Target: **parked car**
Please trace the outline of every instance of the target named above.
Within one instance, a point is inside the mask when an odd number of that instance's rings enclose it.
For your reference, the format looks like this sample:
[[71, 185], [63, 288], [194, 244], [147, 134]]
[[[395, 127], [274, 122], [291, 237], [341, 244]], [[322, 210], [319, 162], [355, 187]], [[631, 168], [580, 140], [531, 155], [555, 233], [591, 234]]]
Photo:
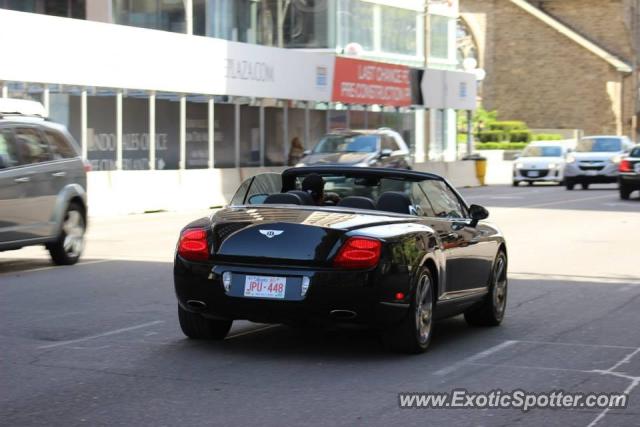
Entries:
[[566, 156], [575, 149], [576, 142], [570, 139], [565, 141], [539, 141], [529, 144], [518, 158], [514, 164], [513, 173], [513, 186], [518, 186], [522, 181], [532, 185], [536, 182], [549, 182], [563, 185], [564, 177], [563, 173], [565, 164]]
[[[426, 350], [432, 337], [433, 321], [462, 313], [470, 325], [498, 326], [504, 317], [507, 297], [507, 250], [504, 238], [497, 227], [484, 221], [489, 215], [484, 207], [467, 204], [456, 190], [443, 178], [433, 174], [394, 169], [334, 166], [289, 168], [281, 174], [267, 173], [250, 178], [240, 186], [229, 207], [190, 223], [181, 231], [174, 260], [174, 280], [180, 325], [184, 334], [192, 339], [224, 339], [236, 318], [265, 323], [357, 323], [375, 326], [391, 349], [416, 353]], [[340, 194], [337, 206], [321, 205], [302, 189], [310, 179], [318, 182], [320, 177], [324, 190]]]
[[580, 184], [583, 189], [588, 189], [590, 184], [597, 183], [613, 183], [618, 181], [618, 164], [621, 157], [624, 153], [629, 151], [632, 145], [631, 141], [626, 136], [590, 136], [581, 139], [578, 143], [575, 152], [569, 155], [567, 159], [564, 171], [566, 189], [573, 190], [576, 184]]
[[409, 148], [401, 136], [396, 132], [386, 127], [374, 130], [339, 130], [325, 135], [312, 150], [305, 152], [305, 155], [296, 166], [343, 165], [365, 167], [388, 167], [410, 169], [412, 162]]
[[22, 100], [0, 99], [0, 251], [11, 250], [33, 245], [45, 245], [54, 263], [60, 265], [76, 264], [82, 253], [87, 222], [86, 185], [86, 169], [76, 144], [65, 127], [44, 119], [45, 112], [41, 104]]
[[630, 152], [629, 155], [621, 159], [619, 166], [619, 186], [620, 198], [624, 200], [628, 200], [633, 192], [640, 189], [640, 145], [636, 145]]

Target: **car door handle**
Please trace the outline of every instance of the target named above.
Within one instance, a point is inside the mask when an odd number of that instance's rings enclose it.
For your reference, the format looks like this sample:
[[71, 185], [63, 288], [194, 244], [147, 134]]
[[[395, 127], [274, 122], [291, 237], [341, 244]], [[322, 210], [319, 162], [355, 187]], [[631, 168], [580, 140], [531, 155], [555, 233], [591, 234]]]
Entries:
[[55, 177], [64, 177], [68, 174], [64, 171], [62, 171], [58, 172], [52, 173], [52, 176]]
[[15, 177], [14, 182], [19, 183], [27, 183], [31, 181], [31, 178], [29, 177], [19, 177], [21, 178], [16, 178]]

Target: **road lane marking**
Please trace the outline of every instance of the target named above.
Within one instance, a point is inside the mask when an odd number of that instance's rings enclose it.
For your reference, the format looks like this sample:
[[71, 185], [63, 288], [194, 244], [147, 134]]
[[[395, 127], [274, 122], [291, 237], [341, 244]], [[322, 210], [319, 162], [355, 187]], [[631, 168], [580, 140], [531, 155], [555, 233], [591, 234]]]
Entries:
[[513, 340], [509, 340], [501, 343], [497, 345], [463, 359], [449, 366], [439, 370], [434, 373], [434, 375], [441, 376], [447, 375], [455, 371], [462, 366], [478, 360], [502, 350], [513, 345], [519, 341]]
[[614, 277], [592, 276], [563, 275], [559, 274], [548, 274], [526, 273], [515, 273], [509, 272], [509, 278], [523, 280], [559, 281], [590, 283], [601, 283], [627, 285], [627, 287], [640, 285], [640, 278], [634, 277]]
[[[51, 266], [32, 269], [11, 271], [7, 272], [0, 272], [0, 277], [4, 276], [15, 275], [19, 275], [25, 273], [37, 272], [50, 270], [57, 269], [62, 270], [74, 267], [81, 266], [103, 263], [113, 261], [108, 259], [99, 259], [101, 260], [86, 261], [77, 263], [73, 266]], [[13, 259], [11, 261], [21, 261], [24, 259]]]
[[99, 334], [94, 335], [76, 339], [72, 340], [62, 341], [50, 344], [44, 345], [37, 348], [39, 349], [46, 349], [73, 344], [90, 340], [103, 337], [114, 335], [126, 332], [151, 326], [163, 323], [165, 322], [161, 320], [157, 320], [155, 321], [149, 322], [142, 324], [110, 331]]
[[247, 335], [263, 331], [274, 328], [280, 326], [279, 324], [273, 324], [275, 325], [270, 325], [263, 327], [244, 331], [233, 334], [226, 337], [225, 340], [236, 338]]
[[603, 199], [608, 198], [612, 198], [613, 196], [611, 193], [606, 195], [574, 199], [566, 199], [558, 201], [549, 202], [518, 206], [513, 206], [516, 208], [528, 208], [541, 207], [557, 205], [564, 204], [569, 204], [575, 202]]

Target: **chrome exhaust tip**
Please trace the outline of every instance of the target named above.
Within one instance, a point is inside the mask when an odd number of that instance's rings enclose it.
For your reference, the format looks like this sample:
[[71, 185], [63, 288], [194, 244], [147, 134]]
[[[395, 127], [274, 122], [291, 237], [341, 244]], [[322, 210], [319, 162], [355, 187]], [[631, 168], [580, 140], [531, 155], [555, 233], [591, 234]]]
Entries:
[[337, 320], [349, 320], [354, 318], [358, 315], [355, 311], [348, 310], [336, 309], [338, 310], [334, 310], [330, 311], [330, 317]]
[[205, 302], [197, 300], [188, 300], [186, 304], [190, 308], [194, 309], [195, 310], [202, 310], [206, 309], [207, 306]]

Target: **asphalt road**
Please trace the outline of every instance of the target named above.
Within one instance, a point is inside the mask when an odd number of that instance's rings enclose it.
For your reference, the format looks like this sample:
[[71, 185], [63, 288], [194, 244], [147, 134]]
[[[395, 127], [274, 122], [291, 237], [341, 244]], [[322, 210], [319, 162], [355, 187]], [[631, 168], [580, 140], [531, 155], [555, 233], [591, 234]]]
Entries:
[[[568, 192], [560, 187], [497, 187], [462, 190], [470, 202], [489, 206], [492, 220], [501, 225], [508, 239], [510, 260], [509, 302], [506, 321], [498, 328], [468, 328], [461, 316], [438, 323], [431, 349], [424, 355], [408, 356], [385, 353], [372, 333], [356, 330], [303, 331], [237, 321], [228, 339], [220, 343], [193, 342], [184, 338], [179, 330], [171, 276], [171, 256], [179, 227], [201, 213], [176, 213], [93, 219], [86, 256], [82, 264], [67, 268], [50, 268], [43, 249], [33, 248], [0, 254], [0, 424], [62, 426], [85, 425], [206, 425], [243, 426], [324, 425], [347, 426], [363, 425], [586, 426], [639, 426], [640, 422], [640, 266], [637, 249], [640, 238], [640, 199], [620, 202], [613, 186], [595, 186], [594, 190]], [[628, 408], [605, 412], [598, 409], [534, 409], [525, 413], [516, 409], [399, 409], [398, 392], [446, 392], [462, 388], [481, 393], [496, 389], [541, 392], [561, 389], [570, 392], [631, 392]]]

